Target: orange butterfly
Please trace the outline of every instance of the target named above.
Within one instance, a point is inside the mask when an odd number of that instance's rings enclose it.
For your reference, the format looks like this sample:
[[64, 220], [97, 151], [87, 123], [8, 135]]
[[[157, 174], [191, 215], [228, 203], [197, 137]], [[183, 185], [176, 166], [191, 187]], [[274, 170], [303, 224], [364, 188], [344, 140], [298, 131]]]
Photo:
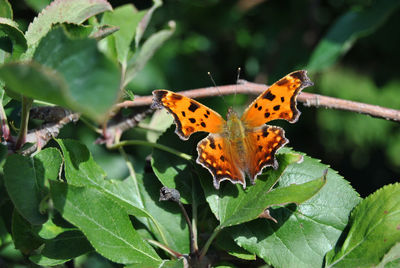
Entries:
[[275, 158], [276, 151], [288, 142], [284, 135], [284, 130], [279, 127], [266, 125], [270, 120], [283, 119], [292, 123], [296, 122], [300, 114], [296, 107], [296, 98], [301, 89], [314, 85], [307, 76], [307, 72], [302, 70], [293, 72], [276, 82], [251, 103], [240, 118], [230, 107], [228, 111], [226, 121], [216, 112], [194, 100], [173, 92], [165, 90], [153, 90], [153, 108], [165, 108], [174, 116], [176, 127], [176, 132], [181, 139], [187, 140], [192, 133], [200, 131], [210, 132], [208, 136], [199, 142], [197, 146], [198, 156], [196, 162], [208, 169], [213, 176], [215, 189], [219, 189], [220, 181], [229, 180], [233, 183], [239, 183], [246, 187], [245, 173], [253, 184], [264, 167], [271, 166], [276, 169], [278, 164]]

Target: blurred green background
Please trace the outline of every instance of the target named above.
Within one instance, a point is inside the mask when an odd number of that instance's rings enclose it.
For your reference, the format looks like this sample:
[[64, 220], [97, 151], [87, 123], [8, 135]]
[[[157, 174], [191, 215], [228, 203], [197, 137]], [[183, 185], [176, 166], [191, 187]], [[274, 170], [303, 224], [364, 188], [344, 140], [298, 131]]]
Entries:
[[[256, 0], [248, 1], [186, 0], [167, 0], [155, 12], [145, 36], [167, 27], [168, 21], [176, 21], [176, 31], [128, 87], [137, 95], [149, 95], [153, 89], [164, 88], [176, 91], [213, 86], [207, 72], [211, 72], [217, 85], [232, 84], [236, 82], [237, 68], [242, 67], [241, 79], [269, 84], [297, 69], [307, 69], [315, 86], [304, 90], [324, 95], [400, 109], [400, 13], [398, 0], [365, 1], [355, 0], [332, 0], [324, 1], [314, 0], [268, 1]], [[297, 123], [272, 122], [284, 127], [292, 148], [305, 153], [329, 165], [347, 179], [363, 198], [382, 186], [400, 180], [400, 124], [349, 112], [298, 105], [302, 115]], [[80, 139], [88, 145], [97, 161], [106, 169], [110, 177], [124, 177], [127, 173], [124, 162], [118, 153], [108, 151], [92, 142], [98, 137], [81, 123], [64, 128], [60, 136]], [[48, 0], [28, 0], [24, 1], [12, 1], [14, 16], [22, 28], [26, 27], [42, 7], [48, 4]], [[128, 150], [137, 161], [139, 170], [145, 168], [142, 159], [151, 151], [147, 148], [136, 148]], [[114, 7], [132, 2], [138, 9], [149, 8], [153, 2], [148, 0], [128, 1], [109, 1]], [[233, 104], [233, 97], [224, 97], [229, 105], [233, 105], [240, 111], [252, 99], [247, 96], [239, 96]], [[222, 114], [226, 115], [226, 107], [220, 98], [201, 100]], [[129, 137], [145, 136], [146, 130], [136, 129], [124, 134]]]

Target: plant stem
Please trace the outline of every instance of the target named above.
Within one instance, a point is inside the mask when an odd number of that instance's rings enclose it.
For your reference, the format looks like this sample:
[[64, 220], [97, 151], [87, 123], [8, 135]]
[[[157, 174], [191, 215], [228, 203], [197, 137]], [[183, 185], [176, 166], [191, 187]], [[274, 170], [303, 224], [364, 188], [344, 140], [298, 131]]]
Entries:
[[211, 244], [215, 238], [222, 229], [221, 226], [217, 226], [214, 230], [212, 234], [209, 238], [206, 243], [202, 249], [200, 253], [200, 255], [199, 259], [202, 259], [206, 254]]
[[191, 255], [197, 255], [198, 253], [197, 245], [196, 244], [192, 226], [191, 221], [182, 203], [179, 200], [178, 204], [181, 209], [185, 219], [187, 223], [189, 228], [190, 238], [190, 251]]
[[173, 250], [166, 246], [162, 244], [157, 241], [151, 239], [147, 239], [147, 243], [148, 241], [149, 243], [154, 245], [162, 249], [168, 253], [172, 256], [177, 257], [175, 258], [179, 258], [183, 256], [184, 255], [180, 253]]
[[32, 105], [32, 99], [23, 96], [22, 99], [21, 121], [19, 133], [16, 144], [15, 146], [17, 150], [20, 149], [25, 142], [27, 134], [29, 118], [29, 115], [30, 109]]
[[122, 141], [113, 145], [108, 148], [111, 149], [117, 149], [124, 146], [131, 145], [140, 145], [147, 146], [159, 149], [170, 153], [182, 158], [183, 159], [190, 161], [192, 160], [192, 157], [189, 155], [178, 151], [174, 149], [167, 146], [161, 144], [153, 143], [142, 140], [125, 140], [127, 141]]
[[[368, 115], [375, 117], [393, 121], [400, 122], [400, 110], [392, 109], [375, 105], [352, 101], [305, 92], [300, 92], [297, 99], [300, 102], [304, 103], [304, 106], [311, 106], [327, 108], [350, 111]], [[257, 95], [268, 89], [268, 85], [253, 83], [242, 80], [239, 81], [242, 83], [231, 85], [224, 85], [216, 87], [211, 87], [201, 88], [183, 91], [177, 93], [184, 95], [191, 98], [202, 98], [222, 95], [239, 94], [248, 94]], [[144, 106], [149, 106], [152, 102], [152, 96], [136, 96], [134, 101], [126, 101], [116, 104], [116, 107], [121, 108]]]

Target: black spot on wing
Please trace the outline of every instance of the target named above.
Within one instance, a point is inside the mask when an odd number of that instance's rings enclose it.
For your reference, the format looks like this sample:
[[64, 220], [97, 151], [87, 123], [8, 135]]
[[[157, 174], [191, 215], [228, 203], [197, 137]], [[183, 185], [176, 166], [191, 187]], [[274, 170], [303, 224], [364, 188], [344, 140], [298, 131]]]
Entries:
[[281, 97], [281, 102], [284, 102], [285, 98], [283, 97]]
[[221, 151], [222, 149], [222, 148], [220, 144], [217, 144], [218, 147]]
[[222, 155], [221, 154], [220, 159], [223, 163], [225, 160], [224, 156]]
[[256, 102], [254, 106], [256, 108], [258, 108], [258, 104]]
[[280, 105], [277, 105], [272, 108], [276, 111], [278, 111], [280, 109]]
[[191, 103], [189, 107], [188, 108], [191, 112], [195, 112], [200, 106], [196, 103], [192, 101], [189, 103]]
[[208, 115], [206, 114], [203, 115], [205, 116], [203, 117], [208, 118]]
[[265, 118], [267, 118], [271, 115], [269, 114], [271, 113], [267, 112], [264, 114]]
[[191, 123], [195, 123], [196, 121], [197, 120], [193, 118], [189, 118], [189, 120]]
[[185, 111], [182, 111], [181, 113], [183, 117], [186, 117]]
[[262, 107], [263, 106], [259, 106], [258, 109], [258, 111], [261, 111]]
[[200, 125], [204, 128], [206, 127], [206, 124], [203, 122], [202, 121]]
[[172, 94], [171, 97], [172, 99], [177, 100], [181, 100], [183, 97], [180, 95], [176, 94]]
[[267, 99], [271, 101], [275, 99], [276, 96], [269, 91], [262, 97], [265, 99]]
[[285, 78], [284, 78], [280, 80], [275, 83], [279, 86], [282, 86], [289, 83], [289, 81]]
[[262, 131], [262, 135], [264, 138], [268, 136], [269, 135], [268, 128], [263, 128]]

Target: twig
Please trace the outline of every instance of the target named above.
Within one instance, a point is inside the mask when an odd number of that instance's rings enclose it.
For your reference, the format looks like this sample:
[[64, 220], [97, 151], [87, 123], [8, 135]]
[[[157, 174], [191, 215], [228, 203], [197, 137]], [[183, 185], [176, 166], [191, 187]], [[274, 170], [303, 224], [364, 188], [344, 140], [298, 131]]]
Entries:
[[[391, 109], [375, 105], [368, 104], [331, 97], [310, 93], [301, 92], [298, 97], [297, 100], [307, 106], [311, 106], [328, 108], [356, 112], [374, 117], [381, 118], [392, 121], [400, 122], [400, 110]], [[237, 93], [257, 95], [265, 91], [268, 87], [267, 85], [248, 82], [241, 80], [241, 84], [218, 86], [219, 91], [214, 87], [209, 87], [183, 91], [177, 92], [191, 98], [201, 98], [220, 95], [228, 95]], [[125, 101], [116, 105], [119, 108], [146, 106], [152, 104], [152, 96], [136, 96], [135, 101]]]

